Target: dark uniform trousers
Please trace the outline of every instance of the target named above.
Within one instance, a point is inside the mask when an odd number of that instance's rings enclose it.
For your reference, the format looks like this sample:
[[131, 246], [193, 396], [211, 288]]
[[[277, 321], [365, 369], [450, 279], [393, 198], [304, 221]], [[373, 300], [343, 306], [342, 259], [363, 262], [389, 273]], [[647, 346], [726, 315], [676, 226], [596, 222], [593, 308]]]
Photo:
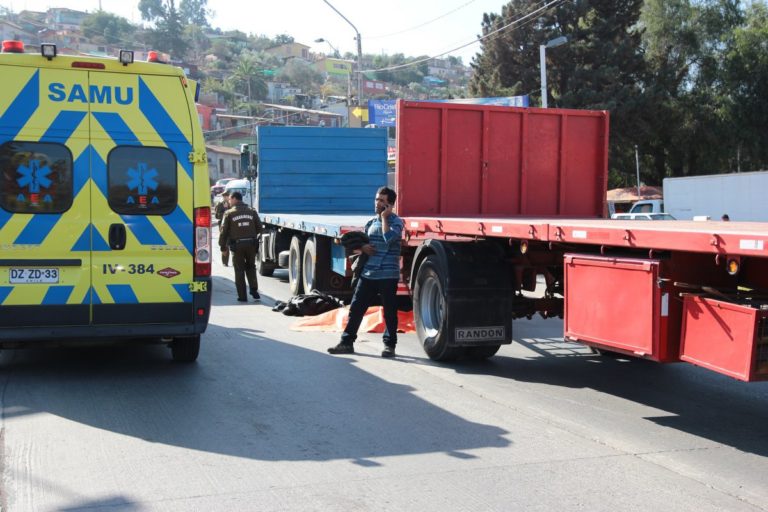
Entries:
[[[226, 209], [225, 199], [216, 204], [215, 211], [215, 217], [217, 220], [219, 231], [221, 230], [223, 215], [227, 208]], [[223, 266], [228, 266], [230, 258], [230, 253], [227, 247], [227, 250], [221, 250], [221, 258]]]
[[242, 299], [246, 298], [246, 280], [247, 278], [248, 287], [252, 293], [258, 291], [258, 285], [255, 267], [255, 260], [257, 249], [257, 238], [251, 238], [249, 239], [239, 239], [230, 246], [230, 252], [235, 273], [235, 282], [238, 298]]
[[219, 237], [219, 244], [222, 249], [228, 246], [230, 255], [234, 268], [236, 290], [239, 301], [245, 301], [247, 297], [246, 292], [246, 280], [252, 296], [257, 297], [258, 285], [255, 267], [255, 261], [257, 250], [257, 238], [263, 227], [257, 213], [245, 205], [240, 203], [227, 210], [224, 214]]
[[227, 250], [226, 252], [224, 251], [221, 252], [222, 263], [224, 266], [228, 266], [230, 257], [230, 252]]

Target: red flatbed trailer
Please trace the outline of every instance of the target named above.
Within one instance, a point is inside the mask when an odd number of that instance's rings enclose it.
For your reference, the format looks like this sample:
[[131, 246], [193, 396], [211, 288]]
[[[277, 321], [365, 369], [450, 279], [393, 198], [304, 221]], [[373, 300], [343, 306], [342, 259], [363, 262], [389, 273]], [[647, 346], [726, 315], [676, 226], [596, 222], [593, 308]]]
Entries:
[[726, 255], [753, 256], [768, 256], [768, 224], [752, 222], [651, 221], [595, 219], [540, 218], [446, 217], [434, 218], [408, 216], [406, 226], [409, 237], [422, 237], [430, 235], [437, 237], [450, 236], [476, 237], [481, 236], [506, 237], [558, 243], [590, 244], [662, 251], [677, 250]]
[[[740, 222], [651, 221], [604, 220], [607, 175], [608, 113], [552, 109], [531, 109], [400, 101], [398, 105], [397, 211], [405, 221], [406, 246], [403, 252], [403, 275], [412, 291], [417, 332], [427, 354], [438, 361], [462, 357], [489, 357], [512, 338], [512, 319], [535, 315], [564, 317], [565, 338], [599, 348], [663, 362], [687, 361], [745, 381], [768, 379], [768, 224]], [[539, 296], [530, 296], [543, 275], [546, 291]]]

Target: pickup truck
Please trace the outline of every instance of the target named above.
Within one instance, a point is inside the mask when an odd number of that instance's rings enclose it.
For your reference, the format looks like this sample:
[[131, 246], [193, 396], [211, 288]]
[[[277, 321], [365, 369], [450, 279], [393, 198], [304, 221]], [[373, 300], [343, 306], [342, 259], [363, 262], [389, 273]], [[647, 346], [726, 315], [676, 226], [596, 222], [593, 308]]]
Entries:
[[661, 199], [649, 199], [647, 200], [642, 200], [635, 202], [627, 213], [633, 214], [642, 213], [664, 213], [664, 201]]
[[611, 216], [611, 219], [632, 220], [676, 220], [675, 216], [665, 213], [616, 213]]

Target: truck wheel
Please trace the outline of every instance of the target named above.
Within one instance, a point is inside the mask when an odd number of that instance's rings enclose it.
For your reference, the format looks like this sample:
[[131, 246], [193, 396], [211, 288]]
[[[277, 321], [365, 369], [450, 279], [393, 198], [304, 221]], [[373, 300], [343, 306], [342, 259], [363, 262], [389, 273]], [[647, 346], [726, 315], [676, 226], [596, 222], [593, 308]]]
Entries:
[[256, 261], [257, 271], [260, 276], [268, 277], [272, 276], [276, 267], [275, 267], [274, 263], [264, 261], [265, 255], [262, 249], [257, 256]]
[[478, 360], [487, 359], [495, 355], [500, 349], [501, 345], [489, 345], [485, 346], [467, 347], [465, 353], [467, 358], [472, 359]]
[[314, 289], [324, 292], [328, 292], [330, 276], [330, 248], [327, 240], [314, 238], [311, 238], [306, 241], [303, 252], [302, 271], [302, 282], [305, 292], [308, 293]]
[[413, 296], [414, 300], [414, 317], [418, 337], [422, 344], [424, 350], [430, 359], [438, 361], [446, 361], [454, 359], [461, 355], [463, 351], [461, 347], [452, 347], [448, 345], [447, 320], [449, 309], [445, 289], [445, 276], [441, 275], [439, 262], [435, 256], [428, 256], [419, 268], [416, 278]]
[[294, 236], [291, 241], [289, 251], [289, 262], [288, 267], [289, 285], [289, 289], [292, 295], [298, 295], [303, 293], [302, 271], [303, 241], [298, 236]]
[[170, 346], [173, 360], [177, 362], [183, 362], [190, 363], [196, 361], [199, 354], [200, 346], [200, 334], [192, 336], [184, 337], [177, 337], [171, 342]]

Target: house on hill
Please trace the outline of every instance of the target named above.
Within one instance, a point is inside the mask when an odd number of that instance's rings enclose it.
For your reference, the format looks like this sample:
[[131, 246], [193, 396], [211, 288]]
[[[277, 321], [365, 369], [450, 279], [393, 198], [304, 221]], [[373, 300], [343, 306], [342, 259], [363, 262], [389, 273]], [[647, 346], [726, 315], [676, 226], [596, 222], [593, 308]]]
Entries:
[[290, 59], [297, 58], [309, 61], [310, 57], [309, 46], [294, 42], [285, 44], [270, 48], [265, 50], [265, 53], [280, 58], [285, 62]]

